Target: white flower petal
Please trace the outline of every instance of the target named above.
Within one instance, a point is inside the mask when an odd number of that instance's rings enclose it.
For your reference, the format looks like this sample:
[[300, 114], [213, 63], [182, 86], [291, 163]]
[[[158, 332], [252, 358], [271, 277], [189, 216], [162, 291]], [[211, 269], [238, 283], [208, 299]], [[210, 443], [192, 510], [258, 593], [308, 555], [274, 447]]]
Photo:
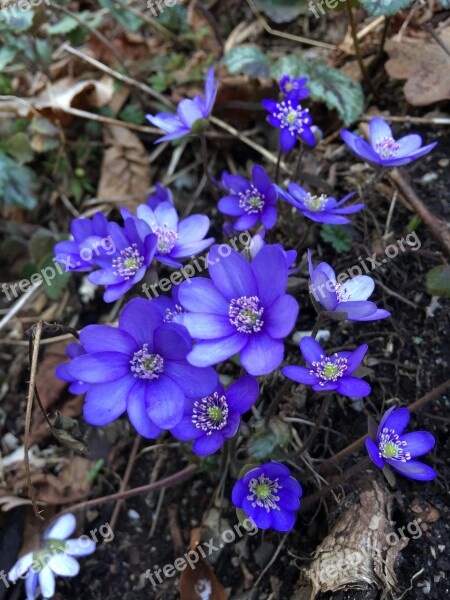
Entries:
[[83, 538], [83, 539], [77, 538], [79, 539], [70, 539], [66, 541], [66, 553], [73, 556], [83, 556], [88, 555], [94, 553], [96, 549], [96, 545], [94, 541]]
[[71, 577], [75, 576], [79, 573], [80, 567], [78, 562], [72, 557], [64, 553], [53, 556], [48, 563], [48, 567], [56, 574], [62, 576], [67, 576]]
[[69, 514], [63, 515], [53, 523], [47, 530], [44, 535], [45, 539], [53, 538], [55, 539], [64, 540], [68, 538], [75, 531], [76, 525], [76, 520], [73, 514]]
[[33, 559], [33, 553], [29, 552], [20, 558], [11, 569], [8, 574], [8, 578], [12, 581], [15, 581], [21, 577], [27, 570], [31, 564]]
[[39, 573], [39, 582], [41, 590], [42, 596], [45, 598], [50, 598], [54, 595], [55, 589], [55, 578], [52, 571], [49, 566], [45, 566]]
[[34, 572], [30, 572], [27, 577], [25, 582], [25, 586], [27, 598], [27, 600], [35, 600], [38, 581], [38, 574]]

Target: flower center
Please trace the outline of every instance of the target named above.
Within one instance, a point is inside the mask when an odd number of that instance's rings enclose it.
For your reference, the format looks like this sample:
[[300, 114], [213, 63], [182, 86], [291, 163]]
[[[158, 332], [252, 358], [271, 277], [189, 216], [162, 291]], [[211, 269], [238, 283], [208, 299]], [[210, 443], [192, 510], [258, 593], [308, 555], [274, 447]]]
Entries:
[[232, 299], [230, 304], [229, 311], [230, 323], [236, 327], [237, 331], [244, 333], [252, 333], [261, 331], [264, 322], [261, 318], [264, 311], [264, 307], [259, 307], [259, 299], [256, 295], [251, 297], [243, 296], [237, 299]]
[[395, 157], [400, 147], [395, 141], [392, 137], [384, 137], [375, 144], [375, 149], [376, 151], [382, 159], [387, 159]]
[[273, 115], [281, 121], [281, 128], [288, 128], [293, 133], [300, 133], [304, 130], [304, 125], [308, 123], [309, 120], [308, 109], [302, 109], [300, 105], [296, 108], [293, 107], [291, 100], [287, 100], [277, 104], [277, 109], [279, 112]]
[[54, 538], [43, 540], [40, 549], [33, 553], [33, 565], [31, 571], [35, 573], [40, 573], [48, 563], [52, 555], [65, 553], [67, 546], [65, 541]]
[[245, 210], [248, 214], [257, 213], [261, 212], [264, 206], [265, 202], [263, 195], [260, 193], [254, 185], [250, 185], [252, 186], [244, 193], [239, 193], [239, 206]]
[[378, 445], [380, 458], [396, 459], [404, 463], [412, 458], [409, 452], [405, 452], [403, 448], [407, 445], [407, 441], [400, 441], [398, 434], [396, 434], [394, 429], [389, 429], [384, 427], [381, 434]]
[[337, 282], [334, 287], [334, 290], [336, 294], [337, 300], [338, 303], [345, 302], [350, 300], [352, 295], [348, 293], [348, 291], [347, 287], [344, 287], [341, 291], [341, 284]]
[[211, 435], [214, 430], [219, 431], [224, 428], [227, 423], [229, 408], [224, 395], [220, 396], [216, 391], [212, 396], [208, 396], [194, 402], [192, 422], [197, 428], [206, 432], [206, 435]]
[[277, 504], [280, 498], [277, 494], [278, 489], [283, 488], [278, 482], [278, 478], [272, 480], [262, 474], [257, 478], [251, 478], [248, 484], [249, 493], [246, 498], [251, 501], [253, 507], [259, 506], [265, 508], [268, 513], [271, 510], [281, 510]]
[[158, 238], [157, 245], [157, 249], [158, 253], [162, 255], [166, 255], [170, 253], [175, 246], [176, 242], [179, 238], [179, 234], [175, 231], [169, 229], [165, 222], [162, 227], [158, 226], [154, 228], [154, 232]]
[[116, 269], [113, 274], [119, 275], [126, 280], [134, 276], [144, 263], [144, 257], [139, 253], [136, 242], [132, 244], [132, 245], [120, 251], [120, 256], [113, 259], [112, 264], [113, 269]]
[[131, 371], [135, 378], [150, 380], [157, 379], [162, 372], [163, 372], [164, 362], [163, 358], [158, 354], [151, 354], [148, 350], [148, 344], [144, 344], [141, 350], [135, 352], [130, 362], [131, 366]]
[[328, 200], [328, 195], [322, 194], [319, 196], [308, 193], [303, 200], [304, 205], [311, 211], [316, 212], [324, 210], [324, 206]]
[[339, 358], [335, 355], [336, 358], [332, 361], [330, 357], [325, 357], [321, 355], [322, 360], [320, 361], [312, 362], [311, 366], [313, 367], [310, 371], [311, 374], [316, 375], [320, 380], [319, 385], [323, 386], [326, 382], [331, 381], [335, 382], [344, 375], [344, 373], [347, 368], [347, 358]]
[[175, 305], [175, 310], [171, 312], [170, 308], [167, 308], [165, 312], [164, 322], [169, 322], [173, 321], [173, 318], [178, 315], [183, 314], [184, 312], [183, 308], [179, 305]]

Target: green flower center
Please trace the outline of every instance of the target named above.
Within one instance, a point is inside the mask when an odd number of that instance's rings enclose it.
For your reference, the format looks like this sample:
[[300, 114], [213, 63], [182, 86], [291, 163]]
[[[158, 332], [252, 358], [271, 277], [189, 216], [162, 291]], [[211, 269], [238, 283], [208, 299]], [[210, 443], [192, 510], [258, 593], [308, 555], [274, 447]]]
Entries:
[[208, 409], [208, 415], [210, 419], [216, 422], [220, 422], [222, 420], [223, 414], [222, 409], [217, 406], [213, 406]]
[[339, 371], [338, 367], [334, 364], [333, 363], [329, 363], [325, 366], [324, 371], [324, 378], [333, 380], [337, 376]]
[[291, 91], [293, 88], [293, 84], [291, 83], [287, 83], [285, 84], [285, 88], [287, 91]]
[[398, 448], [396, 444], [392, 442], [387, 442], [384, 447], [384, 456], [387, 458], [392, 458], [396, 457], [398, 450]]
[[66, 542], [62, 540], [51, 538], [45, 540], [44, 547], [33, 553], [33, 572], [38, 573], [42, 571], [47, 565], [50, 559], [55, 555], [64, 553], [66, 550]]
[[255, 492], [259, 499], [265, 499], [269, 497], [271, 493], [271, 491], [268, 485], [264, 484], [261, 484], [256, 486]]
[[292, 125], [295, 124], [295, 123], [297, 119], [297, 111], [293, 110], [292, 110], [286, 115], [286, 119], [288, 123]]

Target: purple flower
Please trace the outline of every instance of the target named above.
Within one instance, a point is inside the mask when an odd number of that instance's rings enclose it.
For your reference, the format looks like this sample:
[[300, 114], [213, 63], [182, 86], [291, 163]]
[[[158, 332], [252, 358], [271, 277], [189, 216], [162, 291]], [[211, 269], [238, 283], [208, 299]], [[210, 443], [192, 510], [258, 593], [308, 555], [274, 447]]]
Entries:
[[179, 317], [194, 339], [199, 340], [188, 356], [188, 360], [199, 367], [217, 364], [240, 352], [241, 365], [252, 375], [265, 375], [276, 369], [283, 359], [284, 351], [283, 338], [289, 334], [295, 323], [299, 308], [296, 299], [285, 293], [288, 275], [285, 251], [278, 245], [264, 246], [250, 264], [240, 254], [228, 247], [226, 255], [222, 253], [222, 246], [214, 245], [209, 254], [209, 272], [212, 280], [200, 277], [180, 284], [179, 297], [180, 304], [188, 313]]
[[[262, 229], [252, 237], [250, 243], [249, 248], [249, 252], [252, 260], [260, 250], [267, 245], [264, 240], [266, 232], [264, 229]], [[290, 268], [295, 261], [297, 256], [297, 250], [285, 250], [282, 248], [285, 255], [286, 263], [288, 270], [288, 276], [298, 271], [298, 268]]]
[[[78, 380], [80, 379], [68, 373], [67, 366], [70, 363], [65, 363], [56, 367], [55, 372], [56, 376], [63, 381], [71, 383], [69, 390], [71, 393], [76, 395], [85, 393], [90, 385]], [[73, 359], [86, 353], [82, 345], [78, 343], [69, 343], [66, 348], [66, 353], [69, 358]]]
[[173, 196], [171, 190], [163, 186], [158, 182], [155, 187], [156, 187], [156, 192], [147, 198], [147, 203], [153, 211], [155, 210], [159, 203], [164, 202], [169, 202], [172, 204], [174, 204]]
[[266, 229], [270, 229], [275, 225], [277, 218], [277, 212], [275, 206], [278, 196], [275, 184], [271, 183], [266, 171], [260, 165], [254, 165], [252, 171], [252, 182], [241, 176], [229, 174], [225, 172], [222, 176], [223, 181], [232, 194], [221, 199], [218, 204], [219, 210], [224, 214], [238, 218], [233, 226], [236, 231], [244, 231], [254, 226], [260, 221]]
[[155, 116], [149, 115], [145, 117], [155, 126], [167, 133], [166, 135], [158, 139], [155, 143], [181, 138], [203, 127], [210, 115], [217, 95], [218, 84], [215, 80], [214, 75], [214, 69], [210, 67], [206, 80], [204, 98], [198, 94], [193, 100], [189, 99], [185, 99], [180, 102], [177, 109], [177, 114], [165, 113], [159, 113]]
[[370, 457], [377, 467], [381, 469], [388, 465], [393, 469], [405, 476], [415, 480], [428, 481], [432, 480], [438, 475], [430, 466], [413, 459], [426, 453], [434, 447], [435, 439], [431, 433], [424, 431], [419, 431], [405, 434], [403, 433], [410, 419], [410, 414], [407, 408], [398, 408], [394, 406], [384, 413], [375, 436], [366, 438], [366, 446]]
[[271, 528], [280, 531], [288, 531], [293, 528], [295, 521], [295, 511], [299, 509], [302, 490], [300, 485], [290, 474], [290, 470], [285, 466], [277, 462], [269, 462], [251, 470], [235, 483], [232, 492], [232, 502], [239, 509], [243, 510], [249, 519], [253, 520], [256, 526], [261, 529]]
[[94, 268], [93, 258], [98, 252], [98, 248], [103, 248], [103, 250], [112, 252], [115, 250], [111, 240], [108, 236], [108, 220], [102, 213], [98, 212], [93, 216], [92, 221], [86, 218], [73, 219], [70, 227], [73, 240], [69, 240], [57, 243], [54, 249], [56, 261], [65, 266], [65, 271], [90, 271]]
[[[214, 238], [205, 238], [210, 226], [210, 219], [205, 215], [192, 215], [180, 221], [176, 210], [172, 203], [166, 201], [158, 203], [153, 211], [147, 204], [140, 204], [136, 209], [137, 220], [143, 220], [157, 236], [157, 244], [154, 258], [160, 262], [172, 267], [178, 268], [184, 266], [176, 259], [186, 258], [203, 251], [214, 242]], [[126, 219], [133, 218], [130, 212], [125, 209], [121, 209], [122, 216]]]
[[160, 309], [151, 301], [143, 299], [133, 299], [125, 306], [120, 315], [118, 328], [102, 325], [89, 325], [80, 332], [80, 340], [87, 353], [73, 359], [67, 366], [68, 374], [89, 384], [84, 407], [84, 418], [90, 424], [100, 426], [106, 425], [117, 419], [126, 411], [131, 422], [140, 435], [150, 438], [156, 438], [162, 430], [174, 427], [182, 418], [185, 398], [195, 398], [211, 393], [217, 385], [217, 375], [213, 368], [198, 368], [188, 363], [186, 357], [192, 347], [192, 341], [185, 327], [175, 323], [165, 323]]
[[259, 393], [259, 386], [257, 380], [251, 376], [246, 376], [234, 382], [226, 391], [220, 383], [212, 394], [196, 399], [186, 399], [184, 409], [183, 418], [171, 431], [172, 435], [179, 440], [186, 441], [194, 440], [193, 450], [197, 455], [204, 456], [214, 453], [224, 444], [225, 440], [234, 436], [239, 428], [241, 415], [248, 411], [256, 401]]
[[35, 600], [38, 584], [43, 598], [52, 598], [55, 592], [55, 575], [73, 577], [79, 573], [80, 567], [78, 562], [74, 557], [90, 555], [95, 551], [96, 546], [93, 540], [80, 539], [67, 539], [74, 531], [76, 527], [76, 520], [73, 514], [68, 513], [58, 518], [45, 532], [39, 548], [22, 556], [15, 564], [8, 574], [8, 578], [14, 582], [27, 573], [25, 584], [27, 600]]
[[284, 75], [279, 82], [280, 90], [283, 94], [287, 95], [292, 92], [296, 92], [298, 101], [305, 98], [310, 94], [309, 90], [304, 87], [307, 83], [309, 77], [295, 78], [288, 75]]
[[344, 141], [356, 155], [367, 162], [385, 167], [392, 167], [405, 165], [428, 153], [436, 146], [437, 141], [422, 147], [422, 139], [420, 135], [412, 134], [402, 137], [396, 141], [393, 137], [390, 126], [380, 117], [375, 117], [370, 122], [370, 144], [362, 138], [346, 130], [341, 130], [341, 135]]
[[331, 266], [324, 262], [320, 263], [314, 269], [309, 249], [308, 256], [310, 276], [310, 291], [317, 302], [327, 311], [347, 313], [347, 319], [351, 321], [371, 321], [383, 319], [389, 317], [391, 313], [383, 309], [378, 309], [375, 303], [368, 300], [374, 289], [375, 284], [372, 278], [364, 275], [360, 275], [338, 284], [335, 273]]
[[303, 109], [299, 103], [296, 91], [292, 91], [287, 95], [286, 99], [280, 102], [269, 99], [263, 100], [263, 106], [270, 114], [268, 118], [269, 123], [273, 126], [281, 129], [280, 138], [280, 145], [283, 152], [288, 152], [293, 149], [299, 136], [308, 144], [312, 146], [315, 145], [315, 138], [314, 134], [311, 130], [312, 120], [307, 109]]
[[172, 298], [165, 296], [158, 296], [151, 300], [154, 305], [159, 309], [163, 318], [164, 322], [177, 322], [177, 317], [185, 312], [181, 306], [178, 299], [179, 284], [173, 286], [172, 291]]
[[371, 389], [369, 384], [357, 377], [351, 375], [360, 365], [369, 347], [365, 344], [360, 346], [352, 352], [346, 351], [338, 352], [328, 357], [322, 347], [314, 338], [308, 336], [301, 339], [299, 348], [308, 367], [288, 366], [281, 369], [282, 373], [287, 377], [299, 383], [312, 386], [313, 391], [329, 391], [336, 390], [340, 395], [358, 398], [369, 395]]
[[88, 275], [90, 283], [107, 286], [103, 298], [105, 302], [113, 302], [123, 295], [144, 277], [156, 251], [158, 239], [146, 223], [136, 218], [126, 219], [123, 229], [116, 223], [109, 223], [107, 229], [108, 234], [114, 245], [115, 253], [101, 252], [93, 258], [93, 263], [101, 268]]
[[328, 196], [324, 194], [318, 195], [313, 195], [305, 190], [297, 184], [293, 183], [288, 185], [287, 192], [277, 185], [278, 191], [281, 197], [300, 211], [306, 217], [316, 222], [332, 224], [349, 224], [350, 220], [340, 215], [356, 213], [361, 210], [365, 205], [361, 203], [346, 207], [341, 206], [357, 192], [350, 193], [339, 202], [333, 197]]

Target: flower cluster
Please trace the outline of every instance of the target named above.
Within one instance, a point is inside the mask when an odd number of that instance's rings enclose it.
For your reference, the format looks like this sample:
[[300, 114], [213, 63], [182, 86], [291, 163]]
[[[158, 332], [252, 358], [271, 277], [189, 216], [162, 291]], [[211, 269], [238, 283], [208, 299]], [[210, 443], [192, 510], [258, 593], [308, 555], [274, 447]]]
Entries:
[[[158, 184], [155, 193], [133, 213], [122, 208], [123, 227], [98, 213], [91, 219], [74, 219], [71, 228], [73, 240], [61, 242], [54, 248], [58, 259], [71, 270], [89, 272], [88, 279], [93, 283], [106, 286], [104, 300], [110, 302], [122, 296], [143, 278], [155, 258], [152, 276], [157, 276], [157, 267], [181, 268], [180, 261], [210, 248], [207, 259], [209, 277], [197, 276], [173, 287], [172, 297], [159, 297], [152, 301], [136, 298], [129, 301], [119, 315], [118, 326], [88, 325], [81, 330], [79, 343], [67, 346], [69, 362], [58, 367], [56, 374], [70, 385], [72, 393], [86, 393], [83, 416], [90, 425], [105, 426], [126, 413], [138, 434], [153, 439], [168, 430], [179, 441], [192, 442], [192, 451], [203, 458], [219, 450], [228, 440], [238, 434], [243, 417], [257, 402], [260, 388], [256, 377], [269, 375], [279, 368], [284, 358], [284, 340], [294, 328], [299, 311], [298, 301], [286, 291], [297, 252], [265, 241], [266, 230], [274, 228], [278, 218], [276, 204], [279, 196], [313, 221], [331, 224], [349, 224], [346, 216], [364, 209], [362, 202], [343, 206], [355, 193], [338, 200], [325, 194], [314, 195], [293, 182], [285, 190], [274, 184], [262, 166], [253, 165], [251, 180], [224, 172], [222, 179], [226, 195], [219, 200], [218, 211], [235, 219], [225, 230], [241, 231], [262, 225], [242, 255], [230, 247], [226, 256], [207, 234], [211, 224], [208, 217], [199, 213], [180, 220], [170, 191]], [[293, 527], [303, 490], [286, 466], [274, 461], [249, 468], [233, 487], [233, 504], [260, 528], [287, 531]], [[306, 366], [290, 365], [280, 368], [283, 375], [322, 394], [336, 393], [353, 398], [362, 398], [372, 393], [361, 366], [369, 347], [365, 343], [354, 349], [327, 353], [312, 336], [302, 337], [299, 347]], [[361, 322], [385, 319], [391, 314], [368, 299], [374, 291], [374, 279], [363, 275], [343, 282], [330, 265], [322, 261], [315, 268], [308, 250], [311, 298], [320, 317]], [[367, 439], [367, 451], [378, 468], [390, 467], [414, 479], [429, 480], [436, 476], [434, 470], [413, 459], [433, 448], [434, 438], [425, 432], [403, 434], [410, 415], [406, 409], [390, 410], [384, 416], [377, 431]], [[308, 96], [307, 79], [284, 76], [280, 83], [281, 100], [263, 100], [270, 124], [280, 129], [280, 145], [283, 152], [291, 151], [299, 138], [312, 146], [315, 140], [311, 117], [299, 102]], [[403, 165], [433, 149], [434, 143], [422, 148], [419, 136], [407, 136], [396, 143], [388, 126], [379, 118], [371, 121], [371, 145], [344, 130], [341, 135], [354, 152], [373, 163], [385, 166]], [[209, 117], [218, 91], [213, 69], [209, 70], [204, 95], [180, 102], [176, 115], [164, 113], [147, 118], [168, 134], [157, 141], [170, 140], [201, 131]], [[69, 573], [60, 556], [28, 584], [31, 595], [35, 593], [38, 577], [44, 597], [51, 590], [51, 573]], [[219, 375], [214, 367], [230, 359], [242, 366], [240, 377], [232, 381]], [[252, 421], [245, 428], [252, 431]]]

